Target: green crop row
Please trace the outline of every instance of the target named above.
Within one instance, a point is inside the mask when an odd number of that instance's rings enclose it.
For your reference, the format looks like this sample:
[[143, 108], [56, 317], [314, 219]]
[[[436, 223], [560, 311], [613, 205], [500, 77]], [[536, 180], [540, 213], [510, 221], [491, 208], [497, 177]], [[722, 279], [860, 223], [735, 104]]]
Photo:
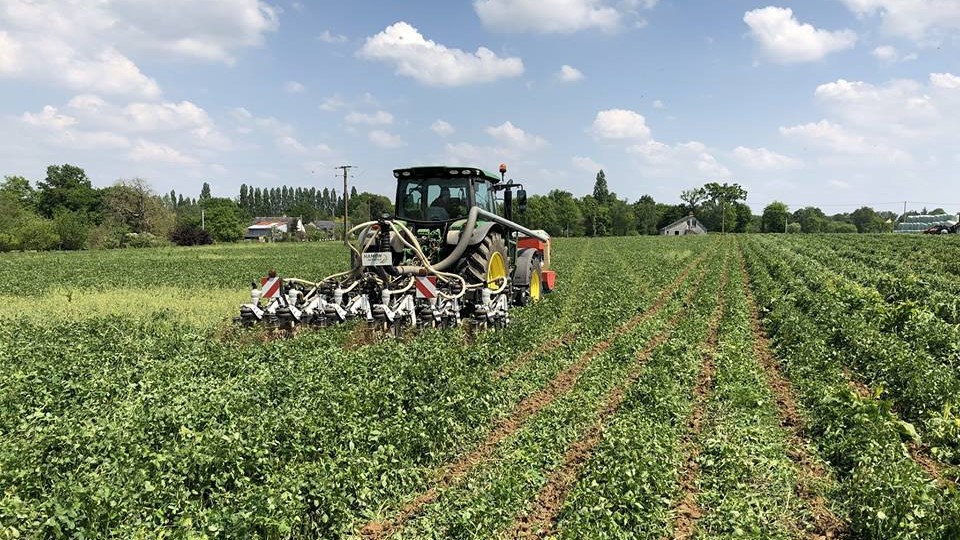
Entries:
[[[645, 240], [635, 242], [638, 249], [625, 251], [613, 240], [557, 242], [556, 267], [561, 278], [559, 290], [537, 305], [515, 311], [512, 327], [468, 339], [460, 332], [428, 331], [407, 340], [343, 349], [355, 331], [352, 327], [304, 332], [291, 339], [263, 342], [252, 332], [230, 333], [222, 338], [199, 326], [168, 320], [147, 321], [123, 317], [102, 317], [76, 322], [0, 320], [0, 529], [5, 535], [116, 537], [148, 536], [327, 537], [345, 535], [427, 488], [438, 468], [469, 451], [526, 396], [545, 386], [556, 374], [611, 330], [646, 307], [710, 242], [705, 239], [656, 250]], [[534, 360], [501, 379], [491, 375], [539, 344], [573, 332], [578, 336], [566, 346]], [[229, 260], [217, 262], [222, 273], [204, 278], [217, 282], [243, 264]]]
[[798, 306], [826, 330], [829, 342], [843, 363], [851, 368], [869, 384], [881, 390], [885, 396], [894, 400], [898, 412], [905, 420], [915, 423], [920, 433], [934, 448], [935, 454], [945, 461], [957, 461], [960, 447], [960, 420], [953, 413], [960, 390], [960, 377], [954, 367], [940, 360], [920, 346], [904, 340], [889, 328], [895, 324], [896, 315], [890, 316], [890, 308], [875, 291], [852, 283], [816, 264], [802, 259], [770, 243], [768, 239], [762, 242], [762, 257], [772, 275], [786, 286]]
[[[819, 294], [807, 291], [807, 287], [823, 285], [801, 280], [786, 267], [782, 273], [766, 245], [750, 240], [746, 245], [746, 256], [753, 290], [786, 375], [791, 382], [803, 407], [809, 412], [807, 437], [816, 443], [820, 453], [837, 471], [839, 485], [832, 496], [843, 509], [853, 537], [882, 539], [899, 538], [919, 539], [954, 538], [960, 533], [960, 506], [954, 491], [938, 486], [907, 453], [903, 437], [907, 426], [890, 414], [890, 402], [858, 397], [845, 374], [849, 350], [835, 340], [835, 328], [817, 321], [817, 315], [831, 307], [828, 289], [818, 288]], [[856, 317], [848, 311], [838, 315]]]
[[563, 504], [557, 522], [558, 536], [564, 538], [660, 538], [670, 536], [674, 517], [673, 508], [680, 495], [678, 477], [684, 458], [681, 444], [686, 428], [686, 420], [693, 408], [692, 391], [702, 364], [709, 320], [716, 308], [724, 257], [720, 254], [712, 258], [710, 273], [692, 301], [684, 307], [676, 327], [667, 339], [650, 354], [632, 385], [625, 389], [625, 398], [616, 414], [603, 429], [601, 438]]
[[[811, 529], [815, 521], [809, 503], [829, 486], [829, 479], [819, 479], [819, 486], [807, 479], [802, 479], [791, 456], [803, 452], [815, 457], [815, 450], [790, 447], [795, 443], [781, 427], [776, 398], [769, 385], [763, 368], [755, 354], [751, 312], [744, 291], [745, 284], [738, 268], [732, 271], [726, 289], [724, 314], [720, 321], [717, 345], [715, 387], [707, 409], [705, 425], [698, 442], [701, 448], [699, 493], [698, 500], [704, 515], [697, 523], [698, 538], [803, 538], [817, 531]], [[797, 493], [807, 493], [806, 498], [798, 497]]]
[[686, 282], [657, 315], [615, 339], [610, 348], [591, 360], [573, 388], [543, 410], [520, 430], [501, 444], [490, 460], [464, 479], [457, 487], [446, 492], [404, 533], [402, 537], [461, 538], [493, 537], [499, 528], [509, 532], [509, 525], [523, 513], [529, 501], [535, 498], [551, 472], [562, 462], [568, 447], [596, 421], [598, 412], [613, 388], [623, 381], [635, 364], [635, 357], [656, 334], [666, 329], [668, 322], [684, 309], [683, 297], [702, 281], [704, 272], [712, 276], [716, 271], [715, 264], [704, 263], [704, 269], [693, 271]]

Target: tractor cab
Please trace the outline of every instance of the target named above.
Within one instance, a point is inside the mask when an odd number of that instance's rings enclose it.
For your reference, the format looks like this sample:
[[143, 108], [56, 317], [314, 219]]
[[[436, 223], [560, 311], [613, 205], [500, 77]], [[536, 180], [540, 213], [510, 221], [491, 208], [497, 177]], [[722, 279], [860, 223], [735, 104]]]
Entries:
[[496, 214], [497, 206], [493, 188], [500, 182], [502, 178], [477, 168], [430, 166], [395, 170], [394, 175], [398, 180], [396, 204], [396, 216], [400, 219], [421, 223], [428, 222], [450, 222], [465, 219], [471, 208], [477, 206], [486, 211]]

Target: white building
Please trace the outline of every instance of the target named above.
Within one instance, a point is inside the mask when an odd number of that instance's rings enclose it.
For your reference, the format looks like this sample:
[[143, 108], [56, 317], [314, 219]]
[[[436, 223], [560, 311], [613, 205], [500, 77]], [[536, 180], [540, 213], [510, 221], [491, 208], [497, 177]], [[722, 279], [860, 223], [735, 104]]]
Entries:
[[300, 218], [278, 217], [259, 217], [255, 219], [253, 224], [247, 227], [244, 237], [246, 239], [275, 239], [289, 233], [301, 233], [305, 232], [305, 228]]
[[707, 233], [708, 232], [695, 216], [689, 215], [659, 230], [661, 235], [675, 236], [682, 235], [698, 235]]

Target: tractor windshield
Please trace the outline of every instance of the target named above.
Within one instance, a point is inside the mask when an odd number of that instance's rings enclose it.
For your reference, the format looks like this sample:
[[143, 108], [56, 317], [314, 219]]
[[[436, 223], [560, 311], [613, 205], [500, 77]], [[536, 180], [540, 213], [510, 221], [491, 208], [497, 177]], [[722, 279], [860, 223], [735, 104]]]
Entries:
[[444, 221], [465, 218], [469, 207], [469, 178], [432, 177], [402, 179], [399, 186], [398, 217], [418, 221]]

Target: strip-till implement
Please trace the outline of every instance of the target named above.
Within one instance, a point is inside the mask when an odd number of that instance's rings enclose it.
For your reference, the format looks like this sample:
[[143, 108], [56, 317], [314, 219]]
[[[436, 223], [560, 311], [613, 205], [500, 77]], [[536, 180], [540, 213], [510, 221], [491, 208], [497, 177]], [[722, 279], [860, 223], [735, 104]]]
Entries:
[[543, 231], [530, 230], [513, 221], [513, 214], [525, 212], [526, 194], [521, 184], [504, 181], [506, 167], [501, 164], [499, 176], [471, 167], [430, 166], [394, 170], [397, 181], [396, 212], [352, 227], [345, 236], [351, 253], [352, 269], [314, 282], [301, 279], [281, 279], [273, 272], [251, 287], [251, 302], [241, 306], [238, 322], [245, 325], [263, 324], [288, 329], [304, 324], [326, 326], [354, 319], [365, 320], [371, 327], [399, 335], [404, 329], [422, 327], [454, 327], [467, 323], [479, 328], [501, 327], [510, 323], [510, 306], [520, 306], [536, 301], [555, 287], [555, 275], [550, 268], [550, 237]]

